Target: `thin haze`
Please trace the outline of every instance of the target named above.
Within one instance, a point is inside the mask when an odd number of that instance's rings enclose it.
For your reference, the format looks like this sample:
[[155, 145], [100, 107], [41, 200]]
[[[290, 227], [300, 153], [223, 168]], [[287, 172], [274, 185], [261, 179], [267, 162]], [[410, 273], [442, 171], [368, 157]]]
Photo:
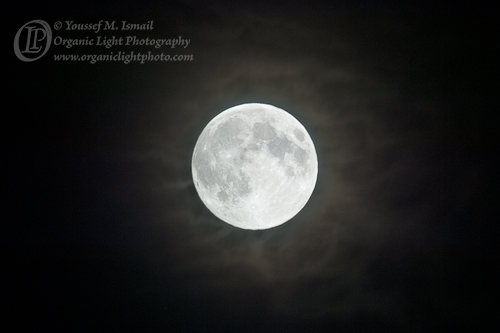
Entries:
[[[493, 275], [496, 221], [489, 216], [493, 210], [490, 160], [493, 155], [491, 112], [498, 88], [490, 35], [494, 21], [468, 11], [456, 14], [446, 7], [416, 7], [417, 13], [390, 2], [378, 9], [363, 2], [316, 6], [290, 0], [283, 8], [258, 2], [249, 6], [216, 2], [206, 5], [192, 1], [170, 5], [118, 6], [107, 2], [98, 10], [67, 3], [61, 9], [28, 7], [18, 11], [10, 36], [28, 20], [95, 22], [102, 20], [154, 21], [155, 27], [146, 37], [191, 39], [186, 50], [164, 51], [194, 55], [191, 62], [132, 64], [113, 63], [53, 62], [48, 56], [62, 49], [52, 48], [42, 60], [27, 64], [10, 55], [15, 76], [7, 92], [15, 119], [8, 121], [9, 151], [5, 153], [8, 222], [0, 226], [8, 265], [8, 304], [24, 303], [6, 317], [32, 316], [18, 325], [53, 328], [113, 331], [248, 332], [417, 331], [471, 329], [493, 319]], [[278, 227], [262, 231], [240, 230], [217, 219], [200, 201], [191, 178], [191, 157], [198, 136], [212, 117], [232, 106], [252, 102], [272, 104], [289, 112], [304, 125], [315, 144], [319, 162], [317, 185], [306, 207], [290, 221]], [[66, 52], [103, 52], [103, 48], [74, 48]], [[75, 36], [66, 31], [54, 31], [54, 35]]]

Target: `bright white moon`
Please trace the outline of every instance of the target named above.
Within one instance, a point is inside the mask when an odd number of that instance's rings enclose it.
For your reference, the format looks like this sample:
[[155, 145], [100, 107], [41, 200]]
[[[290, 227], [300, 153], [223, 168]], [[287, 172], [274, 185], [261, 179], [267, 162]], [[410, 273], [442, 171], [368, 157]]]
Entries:
[[280, 225], [294, 217], [307, 203], [315, 187], [318, 169], [317, 157], [314, 145], [307, 131], [298, 120], [284, 110], [266, 104], [252, 103], [239, 105], [223, 111], [210, 121], [200, 135], [195, 146], [192, 159], [192, 174], [195, 187], [202, 201], [213, 214], [224, 221], [238, 228], [255, 230], [271, 228]]

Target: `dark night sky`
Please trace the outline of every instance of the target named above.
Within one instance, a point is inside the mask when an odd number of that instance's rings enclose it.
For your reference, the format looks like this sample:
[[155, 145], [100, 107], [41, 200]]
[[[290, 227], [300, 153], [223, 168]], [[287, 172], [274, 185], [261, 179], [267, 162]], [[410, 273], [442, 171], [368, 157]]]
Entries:
[[[0, 235], [5, 266], [2, 299], [16, 330], [47, 331], [269, 332], [452, 331], [498, 325], [497, 283], [498, 189], [493, 177], [498, 121], [498, 44], [494, 37], [495, 19], [490, 9], [474, 4], [423, 3], [403, 5], [391, 0], [375, 5], [366, 1], [308, 4], [297, 0], [271, 4], [262, 0], [249, 5], [194, 1], [148, 4], [32, 4], [20, 2], [9, 14], [6, 37], [7, 79], [2, 152], [4, 203]], [[309, 203], [295, 218], [278, 227], [263, 231], [239, 230], [217, 219], [202, 204], [191, 181], [191, 153], [202, 128], [219, 112], [246, 101], [268, 103], [289, 111], [307, 128], [316, 146], [319, 163], [318, 183]], [[44, 57], [28, 64], [17, 59], [12, 48], [15, 33], [24, 23], [36, 19], [85, 23], [107, 20], [142, 22], [154, 20], [154, 31], [132, 33], [118, 30], [115, 35], [169, 38], [180, 36], [192, 40], [187, 48], [113, 47], [76, 46], [70, 49], [52, 45]], [[194, 55], [192, 62], [100, 63], [53, 61], [54, 54], [104, 53], [121, 51], [146, 51]], [[53, 29], [54, 37], [81, 38], [97, 34]]]

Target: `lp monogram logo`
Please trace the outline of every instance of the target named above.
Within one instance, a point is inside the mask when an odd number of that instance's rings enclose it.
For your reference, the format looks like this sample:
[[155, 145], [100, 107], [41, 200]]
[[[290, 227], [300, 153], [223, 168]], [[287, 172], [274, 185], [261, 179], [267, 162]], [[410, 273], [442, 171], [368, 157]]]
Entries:
[[42, 20], [33, 20], [23, 25], [16, 34], [14, 41], [14, 50], [17, 57], [21, 60], [27, 62], [35, 61], [43, 56], [48, 50], [51, 44], [52, 38], [52, 32], [48, 23]]

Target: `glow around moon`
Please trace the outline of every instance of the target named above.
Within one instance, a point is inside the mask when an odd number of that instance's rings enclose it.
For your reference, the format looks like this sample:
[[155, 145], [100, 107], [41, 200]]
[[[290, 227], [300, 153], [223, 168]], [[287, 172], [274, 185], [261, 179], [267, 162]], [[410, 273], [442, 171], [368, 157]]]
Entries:
[[317, 157], [314, 145], [308, 133], [301, 123], [286, 111], [270, 105], [257, 103], [249, 103], [236, 106], [223, 111], [209, 122], [200, 135], [195, 146], [192, 159], [192, 174], [195, 187], [202, 201], [211, 212], [219, 218], [234, 226], [245, 229], [267, 229], [280, 225], [294, 217], [307, 203], [315, 187], [318, 169]]

